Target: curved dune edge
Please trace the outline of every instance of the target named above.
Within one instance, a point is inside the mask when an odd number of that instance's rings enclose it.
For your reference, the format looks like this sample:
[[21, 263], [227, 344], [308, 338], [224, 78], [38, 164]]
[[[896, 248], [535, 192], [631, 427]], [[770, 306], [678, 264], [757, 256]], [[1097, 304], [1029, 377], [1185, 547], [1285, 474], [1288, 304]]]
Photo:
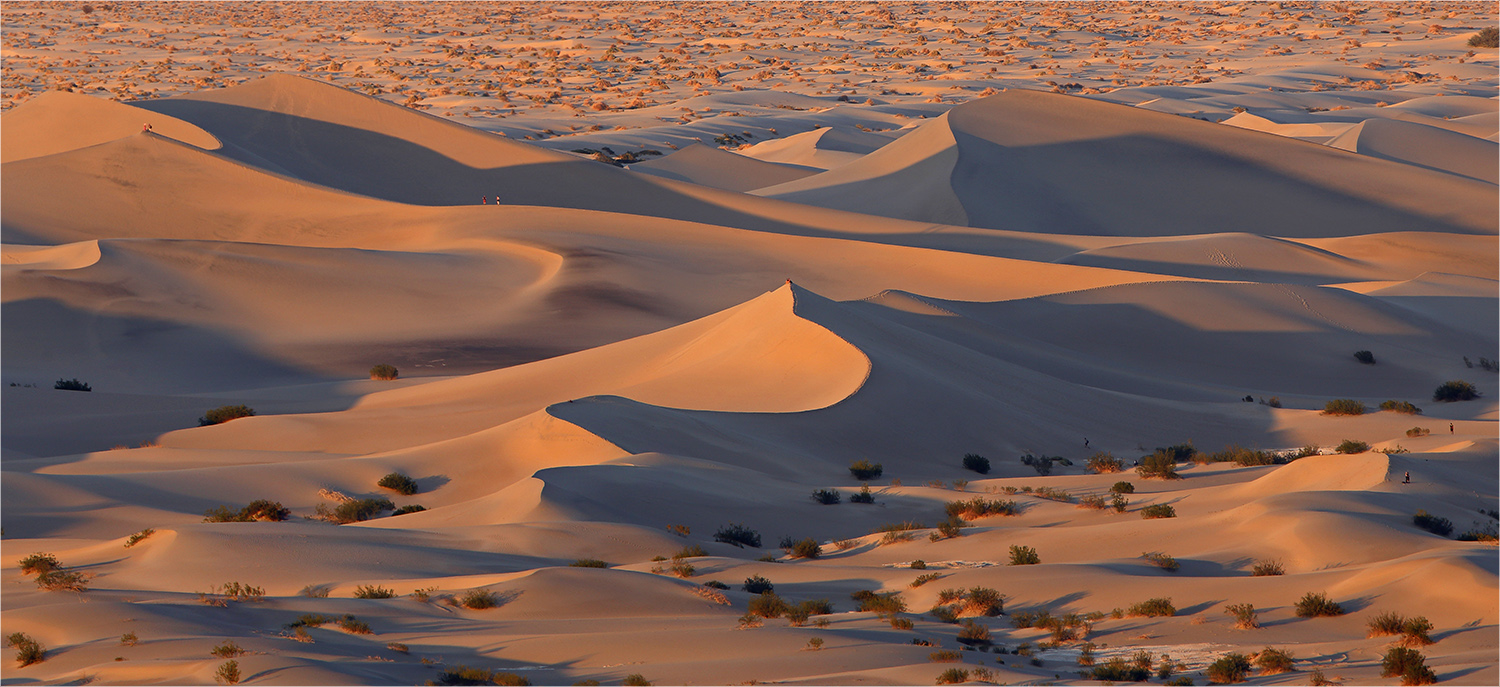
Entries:
[[205, 150], [219, 150], [223, 143], [216, 137], [195, 125], [180, 119], [110, 100], [63, 91], [46, 91], [0, 116], [6, 131], [0, 142], [0, 163], [4, 163], [56, 154], [109, 142], [141, 132], [145, 124], [149, 124], [153, 133]]
[[95, 265], [101, 258], [101, 251], [98, 238], [53, 246], [38, 246], [15, 244], [0, 245], [0, 264], [5, 268], [12, 268], [22, 270], [75, 270]]

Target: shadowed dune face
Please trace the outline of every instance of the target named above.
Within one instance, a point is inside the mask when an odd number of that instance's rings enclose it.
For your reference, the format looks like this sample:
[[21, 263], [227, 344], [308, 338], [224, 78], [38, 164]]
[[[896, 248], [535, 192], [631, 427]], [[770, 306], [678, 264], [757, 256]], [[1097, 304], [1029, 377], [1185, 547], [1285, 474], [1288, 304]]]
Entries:
[[[1106, 681], [1078, 660], [1090, 645], [1097, 665], [1147, 652], [1199, 685], [1219, 658], [1285, 648], [1295, 671], [1249, 681], [1380, 683], [1385, 650], [1404, 640], [1444, 684], [1496, 684], [1500, 611], [1497, 320], [1494, 49], [1469, 49], [1466, 36], [1496, 20], [1491, 5], [928, 4], [504, 5], [118, 3], [90, 6], [6, 3], [0, 149], [0, 309], [4, 626], [46, 647], [42, 662], [6, 665], [4, 682], [130, 684], [230, 682], [233, 659], [244, 683], [405, 684], [467, 681], [459, 666], [518, 675], [533, 683], [802, 684], [1091, 683]], [[1383, 612], [1431, 622], [1425, 640], [1369, 633]], [[1344, 613], [1302, 618], [1298, 601], [1322, 593]], [[1433, 391], [1450, 380], [1471, 384], [1477, 399], [1436, 402]], [[56, 555], [61, 576], [23, 571], [34, 551]], [[241, 404], [254, 414], [199, 426]], [[789, 608], [754, 588], [762, 577]]]

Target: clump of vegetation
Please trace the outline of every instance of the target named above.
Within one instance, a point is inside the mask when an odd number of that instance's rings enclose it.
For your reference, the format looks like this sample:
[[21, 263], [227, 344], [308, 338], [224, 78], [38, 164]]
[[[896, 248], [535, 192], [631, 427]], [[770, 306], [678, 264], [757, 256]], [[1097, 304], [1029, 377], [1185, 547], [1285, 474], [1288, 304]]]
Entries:
[[1430, 429], [1419, 427], [1414, 427], [1405, 431], [1405, 434], [1410, 438], [1415, 438], [1430, 435]]
[[1035, 548], [1025, 546], [1013, 545], [1009, 547], [1010, 559], [1010, 565], [1032, 565], [1040, 563], [1039, 556]]
[[964, 468], [981, 474], [988, 474], [991, 468], [990, 462], [988, 458], [975, 454], [970, 453], [965, 455], [962, 460], [962, 464]]
[[714, 536], [715, 541], [734, 545], [741, 548], [748, 546], [755, 548], [761, 548], [761, 537], [758, 532], [741, 524], [730, 524], [719, 529]]
[[1253, 605], [1248, 603], [1236, 604], [1226, 605], [1224, 611], [1226, 615], [1232, 615], [1235, 619], [1235, 627], [1238, 629], [1256, 629], [1260, 627], [1258, 620], [1258, 614]]
[[939, 685], [954, 684], [960, 684], [969, 681], [969, 671], [957, 668], [951, 668], [942, 672], [936, 679], [935, 684]]
[[1125, 481], [1120, 481], [1112, 485], [1110, 491], [1117, 494], [1125, 494], [1134, 493], [1135, 489], [1132, 483]]
[[915, 536], [914, 531], [927, 528], [923, 523], [912, 521], [897, 523], [887, 523], [877, 528], [874, 533], [884, 533], [880, 541], [881, 545], [891, 544], [913, 540]]
[[1476, 48], [1493, 48], [1500, 47], [1500, 30], [1495, 27], [1491, 26], [1482, 29], [1468, 39], [1466, 46]]
[[910, 583], [909, 587], [914, 589], [923, 585], [941, 578], [943, 576], [939, 573], [926, 573], [921, 575], [920, 575]]
[[978, 497], [970, 500], [950, 501], [945, 506], [945, 512], [950, 518], [957, 517], [970, 520], [993, 516], [1013, 516], [1019, 513], [1015, 502], [1006, 500], [988, 500]]
[[1371, 351], [1365, 350], [1356, 351], [1353, 355], [1356, 360], [1363, 364], [1369, 365], [1373, 365], [1377, 362]]
[[882, 594], [869, 590], [861, 590], [851, 594], [851, 598], [860, 603], [857, 610], [861, 612], [873, 612], [880, 616], [891, 616], [895, 614], [905, 612], [907, 608], [906, 603], [894, 592]]
[[397, 367], [387, 364], [377, 364], [370, 369], [369, 375], [371, 380], [383, 380], [387, 381], [396, 379], [400, 376]]
[[1290, 652], [1268, 647], [1254, 655], [1252, 660], [1260, 675], [1265, 676], [1293, 671], [1294, 659]]
[[120, 644], [123, 646], [135, 646], [139, 641], [138, 636], [133, 632], [123, 633], [120, 639]]
[[1125, 658], [1117, 656], [1112, 658], [1103, 664], [1081, 671], [1084, 677], [1103, 682], [1143, 682], [1150, 678], [1150, 657], [1148, 653], [1143, 665], [1141, 661], [1128, 662]]
[[1446, 537], [1451, 534], [1454, 528], [1452, 522], [1446, 518], [1436, 516], [1429, 514], [1424, 510], [1419, 510], [1413, 517], [1413, 523], [1418, 527], [1436, 535]]
[[1245, 681], [1251, 669], [1251, 663], [1248, 657], [1238, 653], [1229, 653], [1219, 658], [1205, 670], [1205, 674], [1214, 684], [1231, 684]]
[[1049, 456], [1043, 455], [1039, 456], [1028, 453], [1022, 456], [1020, 460], [1022, 463], [1031, 467], [1040, 475], [1045, 476], [1051, 473], [1054, 463], [1069, 464], [1071, 463], [1064, 458], [1059, 456]]
[[1422, 413], [1421, 409], [1410, 402], [1404, 401], [1400, 401], [1392, 399], [1382, 402], [1379, 407], [1381, 411], [1389, 411], [1404, 414], [1409, 414], [1413, 415]]
[[1284, 565], [1278, 560], [1270, 559], [1256, 561], [1252, 568], [1252, 576], [1270, 576], [1285, 575]]
[[129, 536], [124, 543], [124, 548], [130, 548], [138, 544], [153, 535], [156, 531], [152, 528], [146, 528]]
[[748, 605], [748, 613], [763, 618], [774, 618], [782, 616], [789, 608], [787, 603], [773, 591], [768, 590], [751, 599]]
[[1328, 415], [1353, 416], [1361, 415], [1365, 413], [1366, 409], [1365, 405], [1360, 401], [1352, 399], [1335, 399], [1327, 402], [1321, 414]]
[[393, 598], [396, 596], [394, 590], [377, 585], [358, 585], [354, 593], [354, 597], [361, 599], [382, 599]]
[[1100, 452], [1086, 460], [1086, 469], [1091, 472], [1097, 474], [1117, 473], [1123, 471], [1123, 462], [1108, 452]]
[[208, 426], [220, 424], [231, 420], [255, 415], [255, 411], [250, 407], [243, 405], [226, 405], [207, 411], [204, 416], [199, 419], [199, 426]]
[[7, 646], [17, 649], [16, 659], [19, 667], [23, 667], [44, 661], [46, 656], [46, 649], [33, 638], [22, 632], [15, 632], [7, 636]]
[[47, 591], [67, 591], [82, 592], [87, 591], [89, 576], [80, 572], [63, 569], [56, 569], [38, 573], [36, 580], [38, 588]]
[[774, 585], [765, 577], [758, 575], [753, 575], [745, 580], [742, 589], [746, 592], [753, 594], [759, 594], [774, 590]]
[[419, 489], [417, 482], [409, 476], [399, 472], [393, 472], [384, 476], [377, 481], [377, 486], [391, 490], [403, 495], [412, 495], [417, 493]]
[[366, 521], [383, 511], [396, 509], [394, 503], [383, 497], [366, 499], [353, 499], [342, 502], [330, 509], [326, 504], [319, 504], [315, 510], [318, 516], [326, 520], [339, 524]]
[[88, 383], [82, 382], [76, 378], [70, 380], [60, 379], [55, 382], [54, 389], [59, 390], [67, 390], [74, 391], [91, 392], [91, 387]]
[[569, 567], [603, 568], [609, 567], [605, 561], [598, 559], [585, 558], [583, 559], [578, 559], [571, 563]]
[[54, 554], [42, 552], [37, 552], [22, 558], [18, 564], [23, 574], [41, 574], [61, 569], [61, 564]]
[[1368, 622], [1368, 637], [1392, 635], [1402, 635], [1399, 645], [1409, 647], [1425, 646], [1434, 643], [1429, 634], [1433, 627], [1432, 623], [1423, 616], [1405, 618], [1391, 611], [1377, 615]]
[[1078, 507], [1081, 508], [1095, 510], [1104, 510], [1110, 508], [1110, 502], [1101, 495], [1088, 495], [1081, 498]]
[[1110, 504], [1114, 511], [1118, 513], [1125, 513], [1130, 502], [1121, 493], [1115, 493], [1111, 495]]
[[1167, 554], [1160, 552], [1145, 552], [1140, 556], [1155, 565], [1169, 572], [1175, 572], [1179, 570], [1180, 565], [1175, 558]]
[[1175, 454], [1163, 449], [1159, 449], [1152, 454], [1141, 458], [1135, 471], [1143, 478], [1182, 479], [1176, 471], [1177, 460]]
[[1356, 454], [1363, 453], [1369, 450], [1369, 443], [1356, 440], [1346, 439], [1335, 448], [1337, 453], [1342, 454]]
[[1425, 664], [1425, 657], [1419, 652], [1413, 649], [1402, 647], [1394, 647], [1389, 649], [1382, 661], [1382, 677], [1400, 677], [1403, 685], [1424, 685], [1436, 683], [1436, 676]]
[[230, 601], [241, 602], [259, 602], [264, 600], [265, 592], [263, 588], [236, 581], [232, 581], [221, 585], [212, 586], [209, 592], [198, 592], [199, 600], [206, 605], [226, 606]]
[[1170, 598], [1153, 598], [1133, 605], [1124, 613], [1131, 617], [1170, 617], [1175, 615], [1176, 610]]
[[221, 506], [205, 511], [204, 522], [218, 523], [227, 522], [254, 522], [258, 521], [275, 522], [285, 521], [289, 517], [290, 511], [278, 502], [259, 498], [237, 511], [231, 509], [227, 506]]
[[1295, 604], [1295, 611], [1297, 616], [1303, 618], [1328, 617], [1343, 615], [1345, 612], [1342, 606], [1330, 600], [1325, 594], [1309, 592]]
[[862, 481], [866, 481], [878, 478], [883, 474], [883, 465], [876, 463], [873, 464], [863, 459], [852, 463], [849, 467], [849, 471], [854, 478]]
[[821, 555], [822, 551], [821, 547], [815, 539], [808, 538], [794, 542], [790, 550], [790, 554], [792, 558], [801, 559], [816, 559]]
[[841, 502], [841, 496], [839, 492], [835, 490], [825, 489], [817, 489], [812, 494], [812, 499], [817, 502], [824, 505], [833, 505]]
[[962, 661], [962, 656], [959, 651], [943, 650], [941, 651], [933, 652], [929, 654], [929, 662], [958, 662]]
[[404, 654], [409, 653], [409, 648], [405, 643], [392, 642], [387, 643], [387, 649], [393, 651]]
[[1034, 490], [1033, 494], [1038, 497], [1050, 500], [1067, 503], [1072, 501], [1072, 495], [1065, 491], [1049, 487], [1039, 487]]
[[226, 641], [214, 647], [210, 652], [212, 656], [223, 658], [232, 658], [247, 653], [230, 639]]
[[415, 504], [408, 505], [402, 506], [393, 511], [391, 515], [393, 517], [412, 513], [421, 512], [428, 510], [423, 506]]
[[474, 588], [467, 591], [457, 599], [459, 605], [472, 610], [480, 610], [496, 607], [501, 604], [497, 593], [481, 588]]
[[1155, 519], [1172, 518], [1176, 517], [1175, 509], [1170, 504], [1156, 504], [1145, 507], [1140, 511], [1143, 519]]
[[874, 497], [868, 485], [862, 485], [861, 490], [848, 498], [851, 503], [870, 504], [874, 503]]
[[502, 685], [524, 687], [531, 685], [529, 680], [513, 673], [496, 672], [490, 669], [471, 668], [465, 665], [460, 665], [455, 667], [443, 670], [431, 684], [440, 685]]
[[1443, 383], [1435, 390], [1433, 396], [1433, 402], [1452, 402], [1473, 400], [1481, 396], [1476, 386], [1470, 382], [1458, 380], [1454, 380]]
[[242, 678], [238, 662], [234, 660], [228, 660], [221, 664], [216, 671], [215, 676], [216, 680], [222, 684], [231, 685], [238, 684]]

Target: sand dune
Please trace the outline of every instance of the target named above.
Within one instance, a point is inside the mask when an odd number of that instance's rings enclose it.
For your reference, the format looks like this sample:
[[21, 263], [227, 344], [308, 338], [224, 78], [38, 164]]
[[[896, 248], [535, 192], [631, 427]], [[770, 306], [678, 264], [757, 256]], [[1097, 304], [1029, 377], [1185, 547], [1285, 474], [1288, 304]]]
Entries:
[[718, 150], [702, 144], [694, 144], [686, 147], [663, 158], [655, 159], [630, 165], [632, 171], [733, 191], [748, 191], [816, 174], [819, 169], [784, 163], [767, 163], [745, 156]]
[[62, 91], [50, 91], [7, 113], [5, 119], [7, 134], [0, 148], [0, 163], [55, 154], [110, 142], [141, 131], [147, 123], [156, 134], [207, 150], [215, 150], [221, 147], [220, 141], [211, 134], [188, 122], [125, 104]]
[[1331, 139], [1327, 144], [1334, 147], [1362, 154], [1448, 172], [1491, 183], [1500, 183], [1500, 174], [1495, 161], [1500, 152], [1500, 144], [1425, 125], [1390, 119], [1371, 119], [1356, 125]]

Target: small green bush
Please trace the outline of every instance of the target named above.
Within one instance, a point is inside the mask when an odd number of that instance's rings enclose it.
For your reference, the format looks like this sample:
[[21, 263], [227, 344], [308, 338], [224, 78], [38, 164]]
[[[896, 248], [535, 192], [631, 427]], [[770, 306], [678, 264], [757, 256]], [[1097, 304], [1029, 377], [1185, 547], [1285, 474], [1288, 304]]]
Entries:
[[730, 589], [730, 586], [722, 582], [714, 580], [710, 580], [703, 583], [704, 588], [705, 587], [721, 590], [726, 590]]
[[427, 510], [424, 506], [416, 504], [410, 504], [395, 509], [391, 515], [393, 517], [413, 513], [422, 512]]
[[384, 599], [396, 597], [394, 590], [377, 585], [358, 585], [354, 593], [354, 597], [361, 599]]
[[1258, 614], [1253, 605], [1248, 603], [1236, 604], [1226, 605], [1224, 610], [1225, 614], [1233, 616], [1236, 620], [1235, 627], [1238, 629], [1256, 629], [1260, 627], [1258, 620]]
[[1468, 381], [1454, 380], [1443, 383], [1435, 390], [1433, 396], [1433, 402], [1449, 402], [1473, 400], [1481, 396], [1476, 386]]
[[1424, 510], [1419, 510], [1413, 517], [1413, 523], [1418, 527], [1439, 536], [1446, 537], [1450, 535], [1454, 528], [1452, 523], [1449, 519], [1429, 514]]
[[813, 492], [812, 499], [817, 502], [824, 505], [833, 505], [841, 502], [841, 496], [839, 492], [835, 490], [825, 489], [818, 489]]
[[1270, 576], [1285, 575], [1285, 570], [1283, 565], [1279, 560], [1265, 559], [1256, 562], [1252, 568], [1252, 576]]
[[1133, 605], [1126, 611], [1126, 615], [1133, 617], [1168, 617], [1175, 616], [1176, 609], [1169, 598], [1153, 598]]
[[83, 573], [59, 569], [40, 573], [37, 575], [36, 582], [38, 588], [47, 591], [67, 591], [82, 592], [87, 591], [89, 577]]
[[1402, 677], [1402, 685], [1423, 685], [1436, 683], [1436, 676], [1425, 664], [1425, 657], [1419, 652], [1413, 649], [1401, 647], [1394, 647], [1389, 649], [1382, 661], [1382, 677]]
[[916, 588], [941, 578], [943, 576], [939, 573], [926, 573], [921, 575], [920, 575], [910, 583], [909, 588]]
[[1205, 670], [1205, 675], [1215, 684], [1231, 684], [1245, 681], [1251, 669], [1251, 663], [1247, 656], [1237, 653], [1229, 653], [1219, 658]]
[[1468, 39], [1467, 46], [1474, 48], [1493, 48], [1500, 47], [1500, 30], [1495, 27], [1491, 26], [1482, 29]]
[[1090, 679], [1103, 682], [1145, 682], [1150, 676], [1149, 663], [1145, 668], [1136, 663], [1127, 662], [1123, 657], [1116, 656], [1104, 663], [1082, 671], [1082, 675]]
[[715, 541], [734, 545], [741, 548], [748, 546], [755, 548], [761, 548], [761, 537], [758, 532], [741, 524], [731, 524], [720, 528], [714, 536]]
[[604, 560], [584, 558], [586, 559], [579, 559], [570, 564], [571, 567], [600, 568], [605, 568], [609, 567], [607, 563]]
[[622, 684], [628, 687], [649, 687], [653, 684], [649, 681], [648, 681], [640, 674], [631, 674], [626, 676]]
[[532, 684], [529, 680], [513, 673], [504, 673], [486, 669], [472, 668], [465, 665], [461, 665], [444, 670], [429, 684], [442, 685], [502, 685], [520, 687], [525, 687]]
[[1327, 402], [1322, 414], [1327, 415], [1355, 416], [1364, 414], [1366, 410], [1366, 406], [1361, 402], [1353, 399], [1336, 399]]
[[1338, 454], [1357, 454], [1369, 451], [1369, 444], [1365, 442], [1356, 440], [1345, 439], [1335, 449]]
[[364, 635], [373, 634], [373, 630], [367, 622], [358, 619], [352, 615], [347, 614], [336, 620], [335, 623], [339, 628], [351, 634]]
[[973, 453], [964, 455], [962, 462], [964, 469], [970, 470], [982, 474], [988, 474], [991, 468], [990, 459]]
[[1408, 647], [1425, 646], [1435, 642], [1428, 633], [1435, 627], [1428, 619], [1422, 616], [1404, 619], [1401, 630], [1402, 637], [1401, 644]]
[[1111, 486], [1110, 492], [1121, 494], [1126, 494], [1135, 493], [1135, 489], [1132, 483], [1127, 481], [1120, 481]]
[[1176, 517], [1175, 509], [1170, 504], [1156, 504], [1147, 506], [1140, 511], [1143, 519], [1155, 519], [1172, 518]]
[[391, 490], [403, 495], [412, 495], [418, 492], [419, 486], [415, 480], [405, 474], [398, 472], [393, 472], [384, 476], [377, 481], [377, 486]]
[[1110, 508], [1110, 502], [1102, 495], [1088, 495], [1080, 498], [1078, 507], [1093, 510], [1104, 510]]
[[211, 655], [221, 658], [232, 658], [247, 653], [231, 640], [227, 640], [210, 650]]
[[873, 464], [865, 460], [860, 460], [853, 463], [849, 466], [849, 471], [854, 478], [863, 481], [879, 478], [883, 473], [883, 468], [881, 464]]
[[1174, 557], [1161, 552], [1145, 552], [1140, 556], [1155, 565], [1169, 572], [1175, 572], [1179, 570], [1180, 565]]
[[124, 544], [124, 548], [130, 548], [138, 544], [153, 535], [156, 531], [152, 528], [146, 528], [129, 536]]
[[1277, 649], [1268, 647], [1253, 656], [1253, 662], [1260, 675], [1264, 676], [1288, 672], [1293, 670], [1294, 660], [1292, 653]]
[[474, 610], [479, 610], [491, 608], [498, 606], [500, 602], [498, 595], [491, 591], [480, 588], [475, 588], [467, 591], [457, 599], [460, 606]]
[[18, 652], [16, 658], [19, 667], [23, 667], [44, 661], [46, 656], [46, 651], [44, 647], [28, 635], [21, 632], [15, 632], [7, 636], [7, 646], [16, 648]]
[[1413, 404], [1406, 401], [1388, 400], [1381, 403], [1379, 407], [1381, 411], [1389, 411], [1404, 414], [1409, 414], [1414, 415], [1423, 413], [1421, 409]]
[[760, 593], [749, 601], [747, 610], [750, 614], [764, 618], [778, 618], [789, 610], [788, 604], [773, 591], [768, 590]]
[[390, 500], [382, 497], [367, 499], [354, 499], [340, 503], [332, 509], [328, 508], [326, 504], [319, 504], [316, 511], [319, 516], [338, 524], [344, 524], [368, 520], [384, 510], [395, 510], [395, 505]]
[[789, 554], [794, 558], [803, 559], [816, 559], [821, 555], [822, 551], [820, 546], [816, 540], [809, 538], [805, 538], [794, 543]]
[[1050, 475], [1055, 462], [1061, 462], [1066, 460], [1060, 457], [1052, 457], [1044, 455], [1039, 456], [1028, 453], [1023, 455], [1020, 459], [1022, 463], [1033, 468], [1038, 474], [1043, 476]]
[[55, 382], [54, 389], [59, 390], [63, 390], [91, 392], [91, 387], [88, 383], [82, 382], [76, 378], [70, 380], [60, 379]]
[[957, 517], [971, 520], [995, 515], [1010, 516], [1017, 515], [1019, 511], [1014, 501], [1000, 500], [986, 500], [980, 497], [969, 500], [952, 501], [945, 504], [945, 512], [950, 518]]
[[1356, 360], [1363, 364], [1370, 365], [1374, 365], [1376, 362], [1372, 352], [1367, 350], [1363, 350], [1359, 351], [1356, 351], [1353, 355]]
[[1402, 634], [1405, 621], [1403, 617], [1393, 612], [1385, 612], [1375, 616], [1368, 621], [1368, 630], [1367, 637], [1373, 637]]
[[396, 380], [399, 376], [399, 372], [397, 368], [388, 364], [377, 364], [370, 369], [369, 375], [371, 380]]
[[859, 602], [858, 611], [863, 612], [873, 612], [880, 615], [886, 615], [905, 612], [907, 607], [904, 601], [895, 593], [879, 594], [869, 590], [862, 590], [851, 594], [851, 598]]
[[1032, 565], [1040, 563], [1039, 556], [1035, 548], [1031, 547], [1013, 545], [1009, 547], [1010, 557], [1010, 565]]
[[742, 589], [746, 592], [753, 594], [759, 594], [774, 590], [774, 585], [765, 577], [758, 575], [753, 575], [745, 580]]
[[699, 545], [694, 544], [685, 546], [673, 555], [673, 560], [696, 557], [704, 557], [709, 554]]
[[238, 662], [234, 660], [228, 660], [221, 664], [216, 671], [215, 676], [217, 682], [231, 686], [239, 683], [242, 677]]
[[1137, 473], [1143, 478], [1182, 479], [1176, 471], [1177, 461], [1175, 455], [1165, 450], [1159, 450], [1152, 454], [1141, 458], [1136, 469]]
[[199, 426], [208, 426], [220, 424], [231, 420], [255, 415], [255, 410], [244, 405], [228, 405], [212, 409], [206, 412], [204, 416], [199, 419]]
[[21, 559], [18, 564], [23, 574], [39, 574], [61, 569], [61, 564], [54, 554], [42, 552], [38, 552]]
[[1296, 616], [1303, 618], [1328, 617], [1343, 615], [1345, 611], [1340, 605], [1328, 599], [1325, 594], [1308, 592], [1295, 606]]
[[1111, 497], [1110, 504], [1114, 511], [1118, 513], [1125, 513], [1130, 502], [1120, 493], [1114, 493]]
[[868, 485], [862, 485], [861, 491], [851, 495], [849, 498], [850, 503], [871, 504], [875, 502], [873, 494]]
[[939, 685], [954, 684], [960, 684], [969, 681], [969, 671], [957, 668], [951, 668], [942, 672], [936, 679], [935, 684]]
[[941, 651], [933, 652], [929, 654], [929, 662], [958, 662], [962, 661], [962, 655], [957, 651], [943, 650]]
[[1086, 469], [1091, 472], [1097, 474], [1117, 473], [1123, 471], [1123, 462], [1109, 453], [1100, 451], [1086, 461]]

